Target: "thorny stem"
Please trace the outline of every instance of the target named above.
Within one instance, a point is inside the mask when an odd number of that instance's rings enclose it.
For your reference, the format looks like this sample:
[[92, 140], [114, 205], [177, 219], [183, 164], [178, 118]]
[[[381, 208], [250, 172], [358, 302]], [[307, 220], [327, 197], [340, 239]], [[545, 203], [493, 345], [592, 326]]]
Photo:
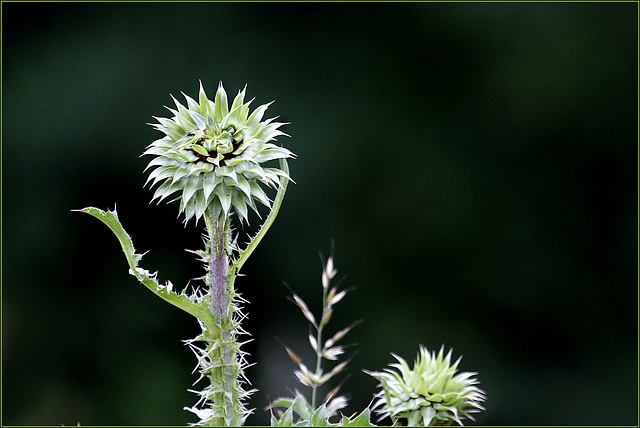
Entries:
[[231, 296], [229, 270], [229, 258], [227, 252], [227, 244], [230, 231], [229, 223], [226, 219], [213, 223], [205, 214], [205, 221], [209, 237], [210, 247], [210, 263], [209, 270], [211, 297], [211, 310], [216, 324], [220, 329], [220, 335], [218, 339], [223, 346], [214, 349], [214, 359], [221, 363], [218, 367], [214, 367], [211, 371], [211, 382], [215, 389], [213, 407], [216, 414], [221, 416], [214, 418], [214, 426], [232, 426], [239, 425], [238, 413], [234, 410], [240, 408], [239, 403], [234, 402], [238, 399], [235, 393], [235, 384], [237, 380], [234, 375], [232, 367], [234, 357], [230, 345], [232, 323], [230, 317]]
[[205, 217], [210, 243], [210, 272], [211, 282], [210, 286], [211, 292], [211, 307], [212, 313], [217, 324], [220, 324], [224, 318], [228, 316], [229, 310], [229, 298], [227, 291], [229, 267], [228, 257], [226, 249], [226, 241], [228, 233], [228, 226], [224, 220], [212, 224], [208, 217]]
[[206, 255], [208, 270], [207, 275], [211, 299], [210, 305], [213, 325], [207, 327], [204, 336], [212, 350], [207, 356], [214, 364], [203, 372], [210, 377], [212, 394], [210, 402], [214, 417], [210, 424], [217, 426], [241, 426], [248, 413], [241, 400], [254, 391], [243, 391], [239, 384], [243, 366], [243, 357], [238, 348], [236, 335], [242, 332], [234, 319], [239, 313], [236, 304], [237, 297], [234, 286], [235, 279], [240, 269], [254, 250], [272, 224], [279, 210], [288, 182], [288, 165], [282, 158], [279, 165], [286, 175], [279, 188], [270, 213], [257, 234], [244, 251], [240, 251], [238, 259], [230, 263], [230, 256], [232, 252], [231, 237], [231, 219], [227, 217], [213, 222], [206, 212], [203, 216], [206, 226], [209, 251]]

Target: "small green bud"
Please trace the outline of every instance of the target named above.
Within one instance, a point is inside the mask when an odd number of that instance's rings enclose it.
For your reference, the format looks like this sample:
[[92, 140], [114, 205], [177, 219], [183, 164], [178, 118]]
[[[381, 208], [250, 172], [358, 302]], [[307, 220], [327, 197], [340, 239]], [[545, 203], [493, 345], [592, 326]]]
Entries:
[[463, 425], [461, 419], [465, 418], [474, 419], [469, 413], [475, 413], [485, 409], [479, 404], [486, 399], [485, 392], [475, 386], [479, 382], [473, 377], [476, 373], [465, 372], [455, 375], [461, 357], [451, 365], [451, 349], [445, 357], [443, 346], [437, 356], [422, 345], [414, 366], [411, 370], [406, 361], [397, 355], [391, 354], [399, 361], [389, 366], [399, 371], [387, 369], [383, 372], [366, 372], [380, 381], [381, 391], [375, 395], [378, 399], [373, 407], [383, 417], [390, 416], [395, 423], [398, 419], [406, 419], [408, 426], [443, 426], [450, 425], [454, 422]]
[[276, 188], [282, 186], [282, 180], [291, 178], [280, 168], [263, 166], [264, 162], [296, 157], [290, 150], [271, 143], [280, 135], [288, 136], [278, 129], [285, 123], [276, 122], [272, 119], [261, 120], [270, 103], [260, 106], [249, 115], [249, 102], [244, 103], [245, 89], [239, 92], [229, 107], [226, 93], [220, 81], [214, 102], [208, 99], [201, 83], [198, 102], [185, 95], [186, 107], [173, 98], [177, 109], [167, 108], [173, 115], [172, 119], [156, 118], [159, 123], [151, 125], [166, 135], [149, 145], [143, 155], [154, 156], [146, 168], [154, 167], [147, 180], [152, 182], [152, 187], [158, 184], [152, 200], [160, 201], [178, 192], [176, 199], [180, 201], [180, 212], [185, 214], [185, 222], [194, 216], [196, 221], [205, 214], [214, 222], [230, 216], [233, 210], [242, 221], [247, 219], [248, 207], [257, 212], [256, 201], [270, 208], [270, 202], [261, 185]]

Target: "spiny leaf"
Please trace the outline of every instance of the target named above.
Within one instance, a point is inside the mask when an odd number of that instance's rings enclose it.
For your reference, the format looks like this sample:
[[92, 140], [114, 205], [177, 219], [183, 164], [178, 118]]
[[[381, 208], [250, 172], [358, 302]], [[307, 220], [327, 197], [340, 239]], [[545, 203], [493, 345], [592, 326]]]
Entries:
[[370, 422], [370, 410], [371, 409], [367, 408], [356, 417], [352, 419], [343, 416], [342, 426], [353, 427], [370, 427], [375, 425]]
[[315, 411], [311, 419], [312, 425], [315, 426], [327, 426], [328, 422], [325, 417], [326, 413], [326, 409], [324, 405], [322, 405]]
[[159, 284], [155, 274], [151, 274], [147, 271], [137, 266], [142, 256], [136, 253], [131, 239], [122, 226], [118, 218], [116, 210], [112, 211], [105, 211], [92, 207], [88, 207], [83, 209], [74, 211], [82, 212], [90, 215], [100, 220], [109, 227], [116, 236], [120, 243], [130, 268], [130, 273], [136, 277], [140, 282], [153, 292], [164, 300], [192, 315], [201, 320], [214, 335], [219, 335], [219, 328], [215, 324], [211, 314], [206, 305], [201, 305], [196, 303], [183, 294], [179, 295], [169, 287]]

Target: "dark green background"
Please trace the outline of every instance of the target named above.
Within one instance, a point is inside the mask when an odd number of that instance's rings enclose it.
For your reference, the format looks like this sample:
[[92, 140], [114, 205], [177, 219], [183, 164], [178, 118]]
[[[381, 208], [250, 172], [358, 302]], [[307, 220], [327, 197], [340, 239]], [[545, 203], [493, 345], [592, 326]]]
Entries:
[[121, 424], [178, 425], [195, 421], [182, 407], [193, 405], [194, 355], [180, 342], [198, 334], [196, 320], [159, 300], [132, 278], [114, 235], [96, 219], [70, 210], [89, 206], [116, 209], [139, 251], [149, 251], [141, 265], [180, 286], [203, 272], [188, 250], [200, 248], [200, 230], [191, 224], [184, 229], [175, 204], [148, 205], [153, 192], [144, 188], [146, 159], [138, 156], [160, 134], [148, 126], [181, 91], [196, 97], [200, 78], [211, 99], [220, 80], [232, 96], [247, 83], [253, 107], [276, 99], [267, 113], [280, 116], [292, 138], [278, 139], [299, 156], [289, 164], [294, 179], [277, 220], [238, 281], [250, 317], [244, 325], [254, 339], [244, 347], [255, 365], [246, 371], [258, 391], [250, 401], [256, 411], [248, 424], [268, 424], [267, 403], [295, 387], [291, 364], [279, 340], [309, 359], [306, 321], [287, 297], [286, 282], [317, 311], [321, 292], [319, 251], [328, 254], [334, 240], [336, 264], [345, 287], [357, 287], [337, 307], [330, 325], [334, 332], [357, 319], [364, 320], [345, 340], [358, 343], [343, 390], [351, 395], [348, 415], [368, 405], [377, 383], [360, 369], [380, 370], [392, 361], [391, 351], [413, 362], [420, 343], [437, 350], [443, 343], [463, 358], [460, 369], [477, 372], [488, 399], [478, 425], [638, 424], [637, 187], [637, 3], [496, 3], [300, 4], [150, 3], [128, 4], [3, 3], [2, 102], [2, 424]]

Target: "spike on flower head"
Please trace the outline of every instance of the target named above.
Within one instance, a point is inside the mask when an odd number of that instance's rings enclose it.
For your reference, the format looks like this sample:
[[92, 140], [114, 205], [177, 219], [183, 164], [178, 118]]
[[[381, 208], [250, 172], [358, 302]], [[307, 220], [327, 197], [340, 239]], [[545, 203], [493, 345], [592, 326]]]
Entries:
[[405, 360], [396, 355], [392, 354], [398, 361], [382, 372], [366, 372], [380, 381], [381, 390], [376, 396], [377, 400], [373, 407], [383, 417], [391, 417], [394, 422], [405, 418], [408, 426], [441, 426], [450, 425], [454, 422], [463, 425], [461, 420], [465, 418], [474, 419], [469, 415], [485, 409], [479, 404], [485, 400], [485, 393], [477, 387], [478, 381], [474, 377], [476, 373], [466, 372], [455, 374], [461, 357], [451, 365], [451, 350], [445, 355], [443, 346], [437, 355], [428, 351], [425, 347], [421, 346], [413, 368], [411, 369]]
[[289, 179], [288, 175], [278, 168], [264, 166], [264, 162], [295, 157], [289, 150], [273, 143], [279, 135], [289, 136], [279, 129], [285, 123], [275, 122], [275, 118], [262, 120], [265, 112], [271, 103], [259, 106], [250, 115], [249, 102], [244, 102], [246, 87], [238, 93], [229, 107], [226, 93], [221, 81], [213, 101], [209, 100], [200, 81], [198, 102], [185, 94], [186, 106], [173, 98], [177, 109], [167, 108], [174, 115], [170, 118], [155, 118], [159, 123], [150, 125], [164, 133], [164, 137], [151, 143], [143, 154], [153, 156], [146, 169], [153, 168], [147, 180], [152, 187], [159, 184], [152, 199], [159, 202], [172, 195], [180, 202], [179, 211], [185, 215], [185, 222], [194, 217], [196, 221], [205, 214], [214, 221], [229, 217], [233, 211], [243, 221], [248, 219], [249, 207], [257, 213], [256, 200], [269, 208], [271, 203], [262, 186], [276, 188], [280, 186], [282, 178]]

